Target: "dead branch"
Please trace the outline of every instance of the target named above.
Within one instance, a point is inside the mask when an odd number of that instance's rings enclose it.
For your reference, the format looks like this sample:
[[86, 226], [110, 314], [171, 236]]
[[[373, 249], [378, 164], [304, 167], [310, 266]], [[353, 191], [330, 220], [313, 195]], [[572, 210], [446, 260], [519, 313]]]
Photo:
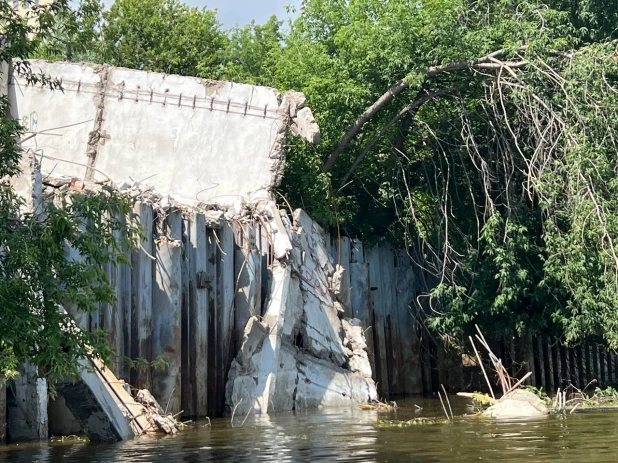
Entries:
[[451, 93], [456, 89], [454, 87], [450, 87], [420, 96], [422, 92], [417, 93], [417, 99], [409, 105], [405, 107], [386, 124], [380, 131], [366, 146], [356, 159], [351, 167], [343, 178], [340, 184], [339, 190], [343, 189], [346, 185], [346, 182], [358, 167], [360, 163], [368, 153], [392, 127], [395, 123], [405, 115], [409, 115], [413, 118], [423, 104], [437, 97]]
[[[366, 122], [368, 121], [394, 98], [410, 87], [410, 78], [404, 78], [393, 85], [362, 113], [343, 136], [335, 150], [330, 154], [323, 166], [323, 172], [330, 172], [336, 161], [343, 152], [352, 139], [358, 134]], [[463, 61], [456, 62], [444, 65], [428, 67], [424, 79], [446, 73], [455, 72], [472, 69], [486, 69], [491, 70], [500, 69], [505, 65], [511, 68], [524, 67], [527, 63], [526, 61], [502, 63], [496, 63], [494, 60], [506, 53], [506, 50], [500, 49], [471, 62]], [[525, 50], [526, 46], [522, 46], [519, 51]]]

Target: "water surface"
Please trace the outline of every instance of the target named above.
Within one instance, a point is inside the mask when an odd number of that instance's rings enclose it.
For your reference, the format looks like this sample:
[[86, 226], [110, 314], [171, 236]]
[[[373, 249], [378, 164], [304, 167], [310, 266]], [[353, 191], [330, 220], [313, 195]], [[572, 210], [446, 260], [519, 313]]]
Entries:
[[[522, 421], [498, 421], [482, 419], [456, 419], [453, 424], [418, 425], [405, 428], [380, 428], [373, 426], [376, 419], [396, 419], [407, 420], [413, 417], [439, 417], [444, 414], [437, 399], [409, 398], [399, 402], [398, 411], [386, 413], [348, 409], [327, 410], [296, 413], [281, 413], [267, 417], [249, 417], [241, 428], [244, 417], [236, 417], [233, 429], [229, 418], [213, 420], [212, 428], [200, 424], [174, 437], [151, 437], [116, 443], [30, 444], [0, 448], [0, 462], [253, 462], [289, 461], [412, 462], [418, 463], [483, 461], [512, 463], [557, 462], [618, 462], [618, 411], [577, 413], [565, 416], [550, 416], [542, 419]], [[454, 415], [465, 413], [467, 401], [452, 399]], [[424, 408], [416, 413], [414, 403]]]

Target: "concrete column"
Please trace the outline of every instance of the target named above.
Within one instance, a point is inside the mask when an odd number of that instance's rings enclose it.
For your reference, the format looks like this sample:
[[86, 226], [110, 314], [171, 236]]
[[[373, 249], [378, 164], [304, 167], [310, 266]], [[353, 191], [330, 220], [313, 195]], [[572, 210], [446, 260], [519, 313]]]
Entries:
[[14, 393], [13, 400], [9, 407], [9, 441], [14, 442], [19, 442], [35, 440], [43, 440], [48, 438], [48, 413], [47, 409], [48, 401], [46, 380], [38, 377], [37, 368], [29, 364], [25, 364], [20, 367], [19, 375], [14, 381]]

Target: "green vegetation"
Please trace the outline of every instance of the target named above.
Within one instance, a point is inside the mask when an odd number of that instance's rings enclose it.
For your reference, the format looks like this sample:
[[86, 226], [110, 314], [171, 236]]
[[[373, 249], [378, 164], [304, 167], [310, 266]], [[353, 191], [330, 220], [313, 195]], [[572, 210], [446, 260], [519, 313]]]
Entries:
[[[105, 14], [97, 1], [88, 0], [71, 16], [57, 16], [56, 21], [80, 46], [56, 50], [46, 42], [39, 50], [42, 56], [69, 59], [85, 56], [118, 65], [211, 78], [226, 78], [304, 92], [322, 130], [322, 142], [317, 148], [292, 139], [282, 193], [294, 207], [302, 207], [325, 227], [363, 238], [367, 245], [382, 241], [415, 247], [419, 264], [434, 275], [436, 284], [425, 310], [428, 326], [456, 340], [476, 324], [499, 336], [526, 332], [557, 334], [568, 344], [589, 337], [618, 349], [618, 219], [617, 143], [618, 63], [616, 56], [618, 5], [606, 0], [351, 0], [347, 1], [305, 0], [298, 18], [286, 28], [274, 18], [267, 23], [223, 32], [213, 11], [187, 7], [174, 0], [120, 0]], [[93, 38], [89, 24], [100, 24]]]
[[[28, 362], [39, 367], [39, 373], [52, 380], [74, 376], [77, 372], [77, 359], [92, 352], [106, 359], [111, 353], [103, 332], [90, 333], [75, 329], [73, 318], [60, 310], [61, 305], [72, 306], [76, 311], [91, 312], [101, 303], [111, 303], [115, 297], [104, 272], [105, 265], [123, 262], [122, 248], [137, 234], [136, 228], [117, 218], [126, 216], [130, 210], [129, 200], [106, 188], [97, 193], [67, 196], [54, 202], [48, 202], [41, 208], [24, 212], [25, 202], [17, 196], [10, 181], [19, 174], [20, 160], [23, 154], [19, 141], [25, 130], [17, 121], [8, 117], [8, 97], [0, 96], [0, 112], [4, 115], [0, 122], [0, 380], [13, 377], [22, 362]], [[46, 85], [60, 91], [60, 83], [48, 76], [35, 74], [24, 59], [32, 56], [42, 40], [49, 39], [52, 33], [53, 17], [66, 9], [66, 2], [58, 1], [48, 7], [32, 7], [30, 14], [39, 17], [39, 22], [29, 22], [16, 14], [8, 2], [0, 2], [0, 29], [5, 33], [5, 43], [0, 52], [2, 62], [11, 61], [15, 71], [25, 76], [32, 85]], [[70, 247], [83, 256], [79, 261], [69, 258], [66, 251]], [[125, 237], [121, 242], [115, 238], [118, 230]]]
[[435, 425], [448, 424], [452, 422], [446, 419], [426, 418], [414, 418], [406, 421], [396, 420], [378, 420], [374, 425], [378, 428], [401, 428], [419, 425]]

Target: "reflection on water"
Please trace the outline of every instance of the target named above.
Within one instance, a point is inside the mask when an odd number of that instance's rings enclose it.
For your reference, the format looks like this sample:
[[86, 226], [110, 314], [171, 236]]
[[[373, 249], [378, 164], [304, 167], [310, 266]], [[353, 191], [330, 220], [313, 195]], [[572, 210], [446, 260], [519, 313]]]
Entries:
[[[618, 412], [595, 412], [561, 416], [551, 416], [540, 420], [500, 422], [481, 419], [457, 419], [454, 424], [434, 425], [419, 425], [406, 428], [374, 428], [373, 423], [378, 417], [377, 412], [345, 409], [279, 414], [268, 417], [249, 417], [243, 427], [231, 427], [229, 419], [213, 420], [212, 429], [202, 426], [187, 430], [177, 437], [146, 438], [111, 444], [33, 444], [0, 448], [0, 462], [195, 462], [330, 461], [371, 462], [402, 461], [419, 463], [488, 461], [513, 462], [618, 462]], [[439, 416], [443, 413], [439, 401], [431, 399], [410, 398], [399, 402], [400, 408], [395, 412], [379, 415], [383, 419], [409, 419], [415, 416]], [[456, 415], [466, 412], [466, 401], [453, 401], [453, 410]], [[414, 404], [420, 405], [424, 409], [416, 414]]]

